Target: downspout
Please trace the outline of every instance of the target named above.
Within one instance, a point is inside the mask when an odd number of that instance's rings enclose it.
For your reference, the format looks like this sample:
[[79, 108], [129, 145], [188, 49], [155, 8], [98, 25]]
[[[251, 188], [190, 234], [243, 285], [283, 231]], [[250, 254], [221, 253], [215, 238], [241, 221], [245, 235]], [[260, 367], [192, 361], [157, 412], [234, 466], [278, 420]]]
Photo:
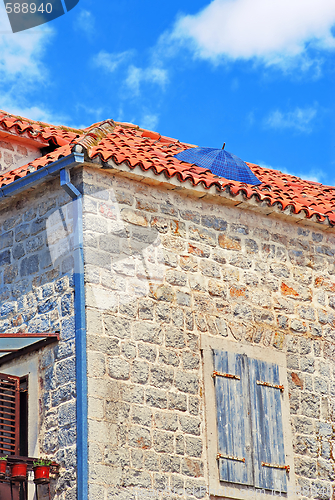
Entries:
[[83, 224], [82, 195], [71, 182], [69, 168], [64, 167], [60, 171], [60, 186], [72, 197], [74, 211], [73, 215], [74, 227], [74, 255], [75, 319], [75, 342], [76, 364], [76, 411], [77, 427], [76, 431], [77, 447], [77, 500], [88, 500], [88, 426], [87, 417], [88, 411], [87, 406], [87, 368], [86, 335], [85, 298], [84, 269], [83, 238]]

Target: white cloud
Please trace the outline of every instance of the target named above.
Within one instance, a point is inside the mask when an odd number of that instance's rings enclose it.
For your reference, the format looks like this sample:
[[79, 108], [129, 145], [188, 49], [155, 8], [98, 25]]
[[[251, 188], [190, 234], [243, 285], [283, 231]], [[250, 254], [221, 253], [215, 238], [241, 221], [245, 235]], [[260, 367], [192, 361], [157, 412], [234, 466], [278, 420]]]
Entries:
[[155, 130], [158, 124], [158, 119], [159, 121], [158, 115], [147, 113], [142, 118], [139, 124], [140, 127], [149, 130]]
[[9, 101], [6, 104], [6, 111], [11, 113], [15, 115], [23, 116], [36, 121], [40, 121], [48, 123], [56, 124], [58, 121], [54, 115], [46, 110], [38, 106], [33, 106], [29, 107], [12, 105]]
[[46, 77], [46, 70], [41, 61], [44, 52], [47, 44], [54, 32], [48, 27], [40, 27], [13, 34], [10, 25], [4, 6], [1, 1], [0, 10], [0, 82], [1, 88], [5, 84], [15, 81], [17, 79], [21, 79], [22, 85], [26, 86], [31, 80], [41, 79]]
[[167, 70], [157, 67], [149, 67], [145, 69], [130, 65], [128, 69], [128, 74], [126, 80], [126, 84], [134, 93], [138, 95], [140, 91], [140, 86], [142, 82], [152, 83], [160, 85], [163, 89], [168, 81], [168, 74]]
[[102, 50], [97, 55], [93, 62], [95, 66], [100, 67], [104, 69], [109, 72], [113, 72], [122, 64], [129, 60], [129, 58], [133, 55], [133, 51], [126, 51], [118, 53], [109, 53]]
[[266, 126], [277, 129], [295, 129], [301, 132], [311, 132], [312, 128], [312, 123], [318, 113], [316, 107], [310, 107], [302, 108], [296, 107], [294, 110], [286, 112], [286, 113], [279, 110], [278, 109], [270, 113], [270, 115], [266, 118], [264, 122]]
[[48, 26], [41, 26], [13, 34], [10, 25], [4, 6], [1, 1], [0, 8], [0, 78], [1, 108], [11, 113], [37, 120], [51, 123], [57, 121], [57, 118], [62, 118], [51, 113], [40, 104], [32, 105], [27, 97], [31, 89], [36, 89], [36, 85], [46, 85], [49, 77], [47, 68], [43, 62], [43, 57], [49, 43], [54, 35], [54, 31]]
[[85, 32], [87, 35], [91, 35], [94, 31], [95, 25], [95, 21], [93, 16], [91, 12], [86, 10], [81, 10], [77, 16], [76, 17], [75, 23], [75, 27], [77, 30], [81, 30]]
[[320, 183], [325, 182], [326, 178], [325, 172], [317, 168], [311, 169], [307, 171], [302, 172], [297, 170], [289, 170], [284, 167], [274, 167], [269, 165], [262, 161], [256, 163], [263, 168], [277, 170], [284, 174], [286, 174], [298, 177], [302, 179]]
[[197, 14], [181, 16], [175, 25], [169, 39], [171, 43], [175, 42], [179, 43], [190, 42], [195, 53], [198, 57], [210, 59], [217, 63], [223, 60], [250, 59], [255, 59], [268, 65], [274, 64], [285, 67], [294, 63], [299, 59], [299, 65], [306, 69], [313, 63], [306, 54], [306, 49], [309, 45], [325, 49], [335, 49], [335, 39], [332, 35], [331, 29], [335, 22], [335, 0], [214, 0]]

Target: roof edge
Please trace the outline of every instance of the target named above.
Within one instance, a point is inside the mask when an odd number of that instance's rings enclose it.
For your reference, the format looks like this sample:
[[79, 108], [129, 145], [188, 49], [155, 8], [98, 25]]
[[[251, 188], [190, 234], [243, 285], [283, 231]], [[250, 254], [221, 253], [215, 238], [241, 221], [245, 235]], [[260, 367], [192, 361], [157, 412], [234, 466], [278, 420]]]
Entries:
[[157, 174], [153, 168], [144, 171], [138, 164], [131, 168], [126, 161], [117, 165], [111, 157], [106, 164], [99, 157], [95, 157], [93, 161], [86, 161], [84, 165], [96, 168], [104, 167], [107, 170], [111, 170], [115, 173], [129, 178], [136, 179], [144, 183], [163, 186], [169, 189], [184, 189], [190, 192], [198, 198], [214, 199], [219, 200], [225, 204], [252, 211], [258, 211], [264, 215], [270, 215], [276, 218], [293, 220], [298, 223], [315, 227], [325, 230], [335, 231], [335, 226], [330, 221], [328, 215], [313, 213], [311, 217], [307, 217], [307, 210], [302, 209], [295, 213], [293, 204], [284, 207], [278, 202], [271, 204], [261, 198], [255, 193], [249, 198], [245, 195], [246, 189], [242, 184], [238, 191], [233, 192], [229, 186], [218, 188], [217, 184], [207, 187], [201, 182], [194, 186], [190, 178], [181, 181], [178, 176], [168, 177], [162, 172]]
[[23, 177], [12, 182], [6, 186], [0, 187], [0, 201], [4, 198], [16, 195], [53, 177], [58, 174], [61, 169], [66, 168], [71, 168], [77, 164], [84, 162], [84, 154], [82, 153], [74, 152], [69, 155], [58, 160], [40, 169], [30, 173]]

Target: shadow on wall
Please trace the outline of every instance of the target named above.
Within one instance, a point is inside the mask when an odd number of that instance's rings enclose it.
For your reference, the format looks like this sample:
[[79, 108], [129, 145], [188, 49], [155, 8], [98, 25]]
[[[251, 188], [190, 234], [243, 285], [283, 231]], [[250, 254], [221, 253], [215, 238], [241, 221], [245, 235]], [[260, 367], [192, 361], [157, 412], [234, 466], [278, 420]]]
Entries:
[[[90, 307], [97, 307], [106, 310], [114, 310], [118, 305], [130, 303], [141, 297], [147, 296], [150, 291], [163, 283], [165, 272], [164, 254], [160, 234], [156, 228], [151, 226], [142, 213], [134, 211], [118, 203], [113, 188], [103, 189], [96, 189], [90, 186], [90, 192], [84, 197], [83, 210], [83, 240], [85, 251], [85, 269], [87, 285], [87, 302]], [[70, 201], [67, 205], [55, 211], [48, 217], [46, 225], [47, 239], [47, 244], [52, 265], [56, 267], [61, 264], [64, 272], [68, 272], [74, 265], [72, 254], [74, 248], [73, 205], [77, 201]]]

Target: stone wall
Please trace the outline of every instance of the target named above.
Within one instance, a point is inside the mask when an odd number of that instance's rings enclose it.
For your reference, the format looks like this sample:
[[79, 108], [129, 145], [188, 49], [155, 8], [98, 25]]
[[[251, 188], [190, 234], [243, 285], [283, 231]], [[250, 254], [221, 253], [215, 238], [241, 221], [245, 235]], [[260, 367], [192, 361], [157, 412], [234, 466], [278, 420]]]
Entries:
[[4, 175], [3, 174], [28, 163], [41, 156], [40, 150], [38, 148], [30, 146], [13, 141], [9, 141], [0, 137], [0, 175]]
[[295, 466], [297, 484], [303, 488], [301, 497], [327, 499], [334, 479], [334, 456], [335, 388], [334, 379], [335, 339], [334, 320], [335, 296], [334, 235], [291, 222], [268, 217], [249, 211], [204, 201], [183, 194], [182, 190], [170, 191], [96, 170], [85, 170], [84, 175], [84, 229], [87, 295], [88, 348], [90, 500], [146, 498], [190, 498], [206, 496], [207, 468], [202, 364], [199, 343], [200, 335], [218, 336], [286, 353], [287, 360]]
[[[29, 419], [30, 434], [37, 437], [37, 443], [29, 442], [29, 454], [47, 456], [61, 465], [61, 473], [59, 479], [52, 483], [53, 498], [59, 500], [74, 500], [76, 496], [76, 450], [75, 446], [76, 434], [75, 392], [74, 323], [73, 296], [73, 262], [71, 254], [72, 224], [71, 204], [68, 195], [60, 189], [59, 180], [39, 188], [29, 194], [25, 193], [0, 204], [0, 333], [60, 331], [60, 342], [17, 360], [0, 368], [10, 374], [19, 363], [33, 360], [39, 382], [37, 402], [30, 399], [29, 407], [38, 417], [38, 422], [33, 417]], [[37, 389], [30, 386], [30, 394]]]

